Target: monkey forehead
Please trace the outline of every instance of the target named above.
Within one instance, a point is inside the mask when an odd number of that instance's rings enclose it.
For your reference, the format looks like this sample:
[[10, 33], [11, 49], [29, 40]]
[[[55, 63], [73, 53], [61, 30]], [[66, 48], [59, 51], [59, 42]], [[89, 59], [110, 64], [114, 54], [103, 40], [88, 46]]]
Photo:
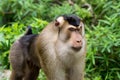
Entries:
[[64, 19], [65, 20], [71, 25], [78, 27], [80, 25], [80, 21], [81, 21], [79, 17], [75, 15], [63, 15]]
[[83, 26], [76, 26], [78, 27], [71, 25], [67, 26], [67, 28], [70, 28], [79, 29]]
[[81, 21], [79, 25], [79, 26], [76, 27], [76, 26], [70, 24], [69, 27], [67, 24], [68, 28], [73, 28], [78, 29], [82, 27], [84, 27], [84, 25], [82, 21]]

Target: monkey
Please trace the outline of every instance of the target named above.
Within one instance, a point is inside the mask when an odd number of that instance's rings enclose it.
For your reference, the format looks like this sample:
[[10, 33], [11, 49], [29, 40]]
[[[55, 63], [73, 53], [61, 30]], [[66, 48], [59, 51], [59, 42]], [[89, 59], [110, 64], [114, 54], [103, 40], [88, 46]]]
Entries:
[[[37, 34], [33, 34], [32, 31], [31, 27], [29, 25], [28, 28], [24, 36], [23, 36], [18, 40], [15, 41], [11, 47], [9, 57], [10, 62], [12, 69], [11, 75], [10, 76], [10, 80], [24, 80], [22, 79], [27, 80], [36, 80], [39, 72], [38, 72], [40, 68], [39, 62], [38, 61], [36, 62], [37, 59], [36, 56], [32, 56], [35, 54], [32, 54], [31, 50], [29, 50], [33, 48], [30, 48], [30, 44], [31, 46], [37, 36], [39, 35]], [[31, 74], [33, 73], [35, 72], [35, 74]], [[34, 66], [35, 65], [37, 66]], [[30, 76], [32, 77], [29, 77]], [[30, 78], [32, 79], [29, 79]]]
[[85, 35], [84, 24], [82, 20], [77, 16], [72, 14], [73, 15], [63, 15], [58, 17], [47, 25], [41, 32], [40, 34], [33, 34], [29, 28], [26, 34], [14, 43], [10, 50], [10, 55], [9, 57], [12, 69], [12, 73], [10, 79], [11, 80], [36, 80], [40, 69], [44, 69], [43, 70], [47, 78], [47, 80], [84, 80], [84, 70], [85, 66], [86, 48], [86, 42]]
[[40, 62], [41, 66], [45, 73], [48, 79], [49, 80], [83, 80], [84, 74], [83, 74], [85, 62], [85, 56], [86, 52], [85, 47], [86, 47], [85, 36], [84, 25], [81, 20], [77, 17], [73, 15], [65, 16], [67, 15], [58, 18], [53, 22], [46, 27], [41, 33], [38, 37], [36, 43], [37, 44], [39, 44], [36, 49], [37, 52], [38, 50]]

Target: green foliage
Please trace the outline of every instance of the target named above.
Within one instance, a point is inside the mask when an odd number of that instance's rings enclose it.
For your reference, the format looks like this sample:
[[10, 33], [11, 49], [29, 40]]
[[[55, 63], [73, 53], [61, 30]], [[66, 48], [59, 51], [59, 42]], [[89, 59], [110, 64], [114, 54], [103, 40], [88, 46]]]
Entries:
[[[61, 0], [63, 1], [53, 0], [4, 0], [0, 0], [0, 25], [6, 23], [6, 25], [2, 27], [0, 27], [0, 65], [4, 68], [9, 68], [8, 56], [10, 47], [13, 42], [17, 39], [24, 34], [26, 27], [24, 26], [28, 25], [32, 26], [33, 32], [35, 34], [40, 32], [48, 23], [48, 21], [50, 21], [56, 18], [57, 16], [65, 14], [72, 14], [72, 13], [76, 14], [81, 17], [84, 21], [86, 30], [87, 46], [86, 71], [86, 76], [85, 80], [120, 80], [120, 63], [119, 65], [120, 59], [120, 31], [120, 4], [119, 6], [120, 2], [119, 0], [85, 0], [79, 1], [81, 0], [75, 0], [75, 4], [72, 6], [69, 5], [67, 1]], [[92, 5], [93, 13], [88, 9], [83, 8], [79, 7], [84, 3], [88, 3], [91, 7]], [[39, 75], [38, 80], [46, 80], [45, 76], [42, 70], [40, 72], [41, 75]], [[59, 3], [61, 4], [56, 3], [55, 1], [61, 2]], [[9, 22], [14, 22], [9, 24], [8, 25]], [[47, 20], [47, 21], [45, 21], [43, 20]]]
[[84, 19], [87, 18], [93, 17], [92, 16], [91, 12], [86, 9], [82, 8], [81, 8], [77, 5], [75, 5], [75, 10], [77, 15]]
[[[86, 34], [88, 45], [87, 63], [86, 68], [87, 66], [86, 72], [91, 79], [94, 80], [119, 80], [120, 78], [120, 63], [119, 65], [120, 57], [120, 49], [119, 51], [120, 43], [120, 26], [119, 28], [120, 22], [119, 24], [120, 17], [120, 13], [119, 15], [120, 9], [119, 11], [120, 5], [118, 5], [120, 2], [119, 3], [112, 1], [107, 1], [107, 3], [106, 4], [100, 3], [103, 5], [99, 7], [99, 5], [98, 4], [97, 8], [102, 8], [102, 10], [99, 14], [101, 14], [102, 14], [101, 19], [98, 20], [98, 22], [97, 26], [91, 26], [91, 28], [90, 29], [87, 25], [86, 28], [87, 34]], [[96, 76], [100, 77], [100, 79], [96, 79]], [[98, 15], [97, 10], [96, 13]], [[99, 13], [99, 10], [98, 11]]]
[[[113, 30], [114, 26], [113, 28], [109, 27], [110, 26], [104, 27], [99, 25], [93, 28], [95, 29], [92, 31], [91, 32], [89, 28], [87, 28], [87, 31], [89, 31], [88, 36], [87, 34], [88, 50], [87, 61], [88, 65], [87, 66], [87, 70], [85, 70], [89, 73], [90, 73], [94, 74], [91, 76], [94, 77], [96, 76], [94, 72], [95, 70], [95, 72], [99, 72], [99, 73], [103, 79], [108, 79], [113, 80], [113, 79], [117, 80], [120, 79], [119, 76], [120, 75], [116, 76], [116, 75], [120, 73], [118, 73], [120, 70], [120, 64], [118, 63], [120, 60], [120, 53], [119, 55], [120, 51], [119, 49], [120, 45], [120, 41], [118, 37], [119, 37], [120, 32], [120, 30], [118, 35], [118, 29], [120, 29], [120, 28], [116, 28], [117, 31], [114, 32]], [[117, 77], [112, 77], [113, 75]], [[92, 64], [89, 64], [90, 63]]]
[[5, 68], [8, 68], [9, 67], [8, 60], [8, 56], [11, 43], [19, 37], [17, 36], [21, 34], [21, 32], [23, 32], [22, 28], [23, 24], [20, 24], [18, 27], [18, 23], [14, 23], [16, 24], [12, 24], [11, 28], [10, 26], [5, 28], [4, 26], [0, 28], [0, 35], [1, 33], [0, 38], [1, 36], [0, 45], [0, 65], [4, 65]]
[[[21, 24], [18, 22], [14, 23], [13, 22], [10, 26], [6, 27], [4, 27], [4, 26], [0, 28], [0, 65], [4, 66], [4, 68], [9, 68], [9, 63], [8, 60], [9, 62], [8, 58], [10, 47], [12, 43], [25, 33], [25, 29], [28, 28], [23, 24]], [[39, 19], [34, 18], [34, 19], [33, 23], [32, 23], [28, 25], [33, 26], [32, 29], [33, 29], [33, 33], [36, 34], [44, 28], [45, 25], [46, 27], [47, 23], [46, 21], [43, 21]]]
[[[43, 7], [42, 6], [46, 5], [44, 4], [41, 5], [41, 3], [45, 3], [43, 2], [44, 0], [25, 0], [27, 1], [23, 0], [3, 0], [5, 1], [0, 0], [0, 23], [2, 24], [15, 21], [20, 21], [24, 23], [25, 23], [29, 20], [31, 20], [31, 18], [36, 17], [40, 18], [42, 15], [43, 14], [45, 14], [43, 8], [47, 8], [47, 6]], [[46, 0], [47, 1], [49, 0]]]
[[35, 17], [40, 18], [44, 19], [42, 20], [46, 20], [50, 21], [54, 19], [54, 17], [56, 17], [60, 15], [67, 14], [69, 14], [73, 12], [71, 11], [72, 9], [70, 5], [67, 5], [69, 4], [65, 2], [64, 5], [60, 6], [56, 4], [51, 4], [55, 1], [49, 0], [25, 0], [27, 1], [23, 0], [3, 0], [5, 1], [0, 0], [0, 23], [1, 23], [0, 25], [6, 23], [15, 21], [19, 21], [18, 20], [22, 22], [23, 23], [29, 22], [27, 21], [32, 19], [31, 18]]
[[[74, 12], [73, 7], [69, 5], [69, 4], [65, 2], [64, 5], [60, 6], [58, 5], [54, 5], [52, 8], [49, 16], [51, 16], [51, 18], [57, 17], [64, 14], [72, 14]], [[54, 7], [54, 8], [53, 9], [53, 7]]]
[[41, 70], [40, 69], [40, 73], [38, 79], [39, 80], [46, 80], [46, 77], [43, 71]]
[[33, 1], [35, 0], [26, 0], [28, 1], [22, 0], [3, 0], [5, 1], [0, 0], [1, 4], [0, 7], [1, 5], [1, 10], [0, 8], [1, 12], [2, 14], [3, 12], [3, 15], [8, 13], [11, 14], [15, 14], [14, 17], [15, 20], [20, 20], [26, 16], [29, 15], [29, 17], [32, 16], [37, 16], [37, 13], [39, 12], [33, 10], [38, 8], [37, 7], [38, 3], [36, 2]]

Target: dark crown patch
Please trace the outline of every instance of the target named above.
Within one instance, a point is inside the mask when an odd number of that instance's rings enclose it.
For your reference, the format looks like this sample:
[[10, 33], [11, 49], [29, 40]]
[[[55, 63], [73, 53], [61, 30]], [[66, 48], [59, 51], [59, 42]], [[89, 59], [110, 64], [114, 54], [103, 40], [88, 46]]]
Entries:
[[74, 15], [63, 15], [64, 18], [67, 22], [68, 20], [68, 23], [74, 26], [78, 27], [80, 23], [80, 18]]

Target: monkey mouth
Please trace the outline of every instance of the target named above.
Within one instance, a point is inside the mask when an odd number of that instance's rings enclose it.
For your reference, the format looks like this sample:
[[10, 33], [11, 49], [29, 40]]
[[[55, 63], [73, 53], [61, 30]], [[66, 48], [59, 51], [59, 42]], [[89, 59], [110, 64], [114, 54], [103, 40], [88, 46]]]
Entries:
[[71, 48], [75, 51], [80, 51], [82, 47], [73, 47]]

